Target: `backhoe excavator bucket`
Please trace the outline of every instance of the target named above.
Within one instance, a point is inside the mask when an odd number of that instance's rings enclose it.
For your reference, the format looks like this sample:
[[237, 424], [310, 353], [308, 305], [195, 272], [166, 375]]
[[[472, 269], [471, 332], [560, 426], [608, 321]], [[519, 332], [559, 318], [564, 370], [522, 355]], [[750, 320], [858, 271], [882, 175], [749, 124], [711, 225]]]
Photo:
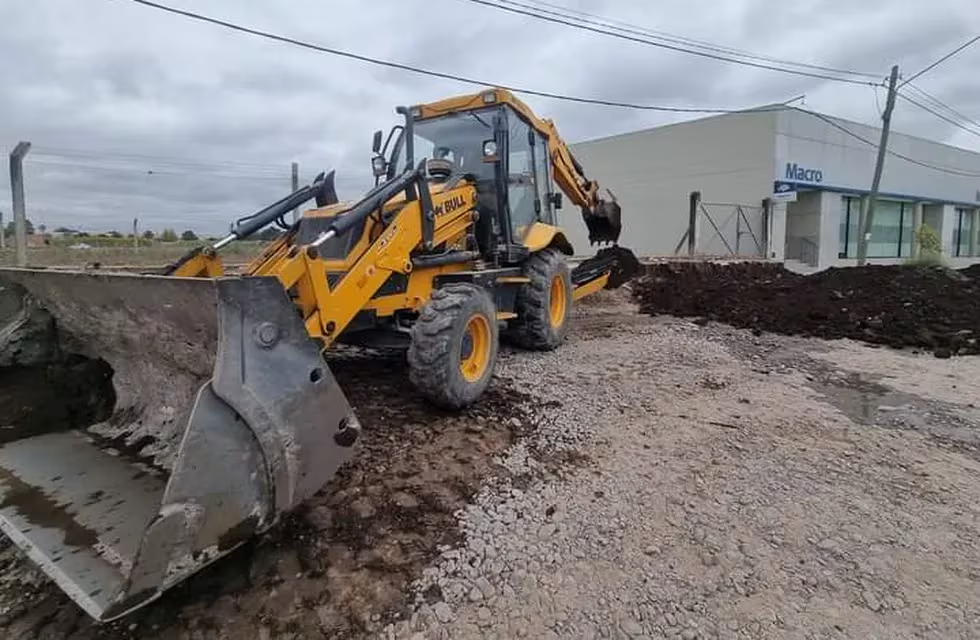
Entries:
[[588, 230], [590, 244], [616, 243], [622, 231], [621, 208], [613, 194], [607, 190], [610, 200], [598, 199], [596, 205], [590, 210], [583, 209], [583, 218]]
[[348, 456], [360, 430], [354, 414], [289, 298], [275, 278], [239, 277], [204, 279], [0, 268], [0, 528], [75, 601], [97, 620], [111, 620], [150, 602], [167, 589], [275, 523], [278, 517], [320, 489]]

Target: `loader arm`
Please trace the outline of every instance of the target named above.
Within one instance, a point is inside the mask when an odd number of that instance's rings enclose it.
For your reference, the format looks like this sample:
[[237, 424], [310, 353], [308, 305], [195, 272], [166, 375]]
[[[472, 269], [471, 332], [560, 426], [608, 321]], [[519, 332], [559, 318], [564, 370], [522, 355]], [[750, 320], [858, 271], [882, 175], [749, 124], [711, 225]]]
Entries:
[[[365, 308], [392, 273], [407, 275], [413, 271], [412, 254], [423, 245], [439, 246], [463, 233], [476, 219], [477, 194], [474, 185], [463, 181], [453, 188], [429, 195], [420, 166], [392, 181], [387, 190], [378, 194], [377, 202], [365, 200], [339, 216], [336, 225], [353, 225], [357, 219], [371, 214], [393, 194], [407, 189], [415, 199], [407, 199], [377, 238], [371, 242], [341, 279], [331, 287], [328, 276], [328, 263], [319, 254], [317, 241], [305, 246], [294, 245], [288, 248], [285, 240], [278, 241], [269, 247], [251, 269], [250, 275], [271, 275], [277, 278], [285, 290], [298, 291], [297, 306], [302, 310], [308, 333], [327, 348], [336, 340], [357, 314]], [[432, 221], [431, 230], [427, 233], [426, 220]]]

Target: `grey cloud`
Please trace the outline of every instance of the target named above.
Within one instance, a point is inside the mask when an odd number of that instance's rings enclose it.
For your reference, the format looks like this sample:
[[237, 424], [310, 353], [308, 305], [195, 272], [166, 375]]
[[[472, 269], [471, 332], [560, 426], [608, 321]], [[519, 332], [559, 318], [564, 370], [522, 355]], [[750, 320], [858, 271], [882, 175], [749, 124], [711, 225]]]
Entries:
[[[320, 170], [337, 169], [340, 196], [352, 198], [372, 183], [368, 164], [371, 131], [396, 123], [393, 107], [471, 91], [474, 87], [310, 52], [162, 14], [124, 2], [39, 0], [0, 5], [0, 73], [9, 88], [0, 93], [0, 151], [23, 139], [35, 141], [27, 172], [30, 217], [53, 227], [64, 223], [91, 229], [126, 228], [135, 215], [154, 228], [186, 226], [217, 234], [234, 218], [255, 210], [286, 193], [290, 161], [299, 161], [304, 181]], [[422, 67], [548, 91], [632, 102], [686, 106], [739, 107], [769, 103], [806, 92], [810, 108], [870, 123], [878, 118], [871, 89], [823, 82], [710, 61], [625, 42], [453, 0], [299, 0], [289, 3], [171, 0], [173, 4], [323, 44]], [[847, 2], [843, 0], [799, 2], [686, 0], [677, 2], [558, 0], [566, 6], [748, 50], [817, 63], [883, 72], [896, 61], [911, 71], [931, 62], [978, 28], [967, 19], [973, 0]], [[526, 95], [525, 100], [542, 115], [553, 118], [565, 138], [574, 141], [695, 117], [578, 105]], [[980, 58], [980, 45], [924, 76], [920, 85], [974, 118], [980, 118], [980, 92], [971, 72]], [[896, 129], [980, 148], [980, 140], [906, 104], [896, 109]], [[8, 209], [9, 187], [5, 170], [0, 175], [0, 208]]]

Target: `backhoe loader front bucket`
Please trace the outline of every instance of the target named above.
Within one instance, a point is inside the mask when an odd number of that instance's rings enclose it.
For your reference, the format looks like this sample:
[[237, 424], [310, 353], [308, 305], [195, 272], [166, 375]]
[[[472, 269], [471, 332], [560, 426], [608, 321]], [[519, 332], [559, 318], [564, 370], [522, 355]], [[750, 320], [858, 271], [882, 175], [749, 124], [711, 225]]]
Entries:
[[151, 601], [167, 589], [274, 524], [279, 516], [319, 490], [349, 456], [360, 429], [355, 416], [293, 305], [276, 279], [261, 277], [202, 279], [0, 268], [0, 528], [78, 604], [96, 620], [113, 620]]

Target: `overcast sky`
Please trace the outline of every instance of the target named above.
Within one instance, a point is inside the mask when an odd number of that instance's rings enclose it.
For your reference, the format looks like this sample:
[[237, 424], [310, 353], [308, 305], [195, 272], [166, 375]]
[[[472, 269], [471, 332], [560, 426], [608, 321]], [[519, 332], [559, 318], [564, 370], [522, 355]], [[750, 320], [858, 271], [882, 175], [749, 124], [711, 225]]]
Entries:
[[[195, 22], [122, 0], [32, 0], [0, 3], [0, 143], [4, 159], [18, 139], [34, 142], [27, 164], [28, 213], [33, 222], [94, 230], [127, 229], [138, 216], [142, 228], [188, 228], [220, 234], [232, 218], [254, 211], [288, 192], [290, 161], [299, 161], [305, 182], [318, 171], [337, 168], [340, 198], [353, 198], [370, 183], [370, 134], [395, 123], [394, 105], [429, 101], [474, 90], [472, 86], [412, 74], [305, 50]], [[866, 123], [878, 121], [874, 89], [748, 68], [618, 40], [457, 0], [160, 0], [171, 5], [331, 47], [451, 73], [559, 93], [648, 104], [732, 108], [778, 102], [805, 92], [808, 108]], [[980, 31], [978, 0], [551, 0], [557, 4], [673, 34], [793, 60], [885, 74], [893, 63], [912, 74]], [[693, 117], [582, 105], [525, 96], [537, 113], [553, 118], [567, 140], [588, 139]], [[980, 43], [923, 76], [916, 84], [971, 118], [980, 121]], [[980, 139], [900, 101], [894, 119], [895, 129], [980, 151]], [[5, 165], [0, 180], [0, 210], [10, 212], [9, 176]]]

